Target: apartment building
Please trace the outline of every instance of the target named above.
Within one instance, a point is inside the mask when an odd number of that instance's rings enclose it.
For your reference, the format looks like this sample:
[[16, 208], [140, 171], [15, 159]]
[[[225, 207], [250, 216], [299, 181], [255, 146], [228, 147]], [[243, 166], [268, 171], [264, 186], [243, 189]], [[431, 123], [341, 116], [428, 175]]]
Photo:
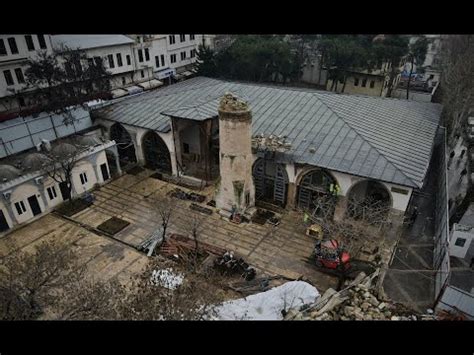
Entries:
[[213, 35], [181, 34], [159, 34], [151, 35], [128, 35], [135, 40], [135, 52], [138, 66], [150, 69], [152, 70], [154, 79], [163, 80], [168, 83], [188, 77], [192, 75], [191, 69], [196, 60], [198, 48], [201, 44], [211, 47], [213, 46]]
[[15, 94], [19, 91], [25, 89], [25, 72], [28, 60], [36, 57], [40, 51], [44, 51], [48, 53], [52, 52], [51, 36], [43, 34], [23, 34], [21, 35], [0, 35], [0, 71], [2, 72], [0, 75], [0, 112], [5, 112], [14, 111], [26, 106], [25, 97], [16, 97]]

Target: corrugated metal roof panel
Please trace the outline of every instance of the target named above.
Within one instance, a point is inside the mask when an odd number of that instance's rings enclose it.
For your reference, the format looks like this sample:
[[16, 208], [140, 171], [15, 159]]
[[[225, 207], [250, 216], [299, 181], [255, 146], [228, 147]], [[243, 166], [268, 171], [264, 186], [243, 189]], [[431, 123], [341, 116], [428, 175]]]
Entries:
[[293, 147], [287, 154], [293, 156], [296, 162], [311, 164], [348, 173], [414, 187], [421, 187], [429, 164], [433, 142], [441, 111], [441, 105], [394, 99], [337, 94], [320, 91], [224, 81], [201, 77], [197, 77], [152, 92], [117, 102], [94, 112], [94, 116], [165, 132], [170, 130], [169, 115], [190, 119], [201, 120], [216, 116], [219, 99], [229, 90], [249, 102], [253, 117], [253, 132], [287, 136]]

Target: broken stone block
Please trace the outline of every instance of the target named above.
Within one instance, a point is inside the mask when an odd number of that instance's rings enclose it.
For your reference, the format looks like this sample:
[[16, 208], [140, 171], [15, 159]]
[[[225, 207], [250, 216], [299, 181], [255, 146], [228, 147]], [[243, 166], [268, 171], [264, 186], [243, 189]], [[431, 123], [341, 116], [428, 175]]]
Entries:
[[361, 308], [363, 311], [367, 311], [370, 307], [371, 306], [370, 303], [366, 302], [364, 302], [361, 304]]
[[386, 309], [386, 303], [383, 302], [378, 305], [378, 309], [383, 310], [385, 307]]
[[392, 316], [390, 319], [390, 320], [395, 321], [399, 321], [401, 318], [397, 316]]

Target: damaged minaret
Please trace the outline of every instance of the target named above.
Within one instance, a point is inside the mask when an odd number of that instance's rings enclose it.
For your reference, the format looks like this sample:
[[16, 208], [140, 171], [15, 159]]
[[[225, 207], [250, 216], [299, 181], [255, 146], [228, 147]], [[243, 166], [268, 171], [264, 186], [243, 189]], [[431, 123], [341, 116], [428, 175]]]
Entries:
[[247, 103], [239, 99], [231, 93], [226, 93], [221, 100], [219, 108], [219, 131], [220, 153], [220, 179], [216, 191], [216, 207], [223, 211], [243, 213], [246, 208], [254, 206], [255, 202], [255, 192], [252, 175], [252, 166], [253, 162], [251, 146], [251, 130], [252, 116]]

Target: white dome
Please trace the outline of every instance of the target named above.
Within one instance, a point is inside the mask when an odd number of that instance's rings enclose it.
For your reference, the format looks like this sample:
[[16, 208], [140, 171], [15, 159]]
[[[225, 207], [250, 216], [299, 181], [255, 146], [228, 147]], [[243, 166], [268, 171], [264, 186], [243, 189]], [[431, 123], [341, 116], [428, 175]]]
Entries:
[[18, 169], [10, 165], [8, 165], [2, 164], [4, 165], [0, 165], [0, 182], [3, 182], [4, 179], [11, 180], [21, 176], [21, 171]]
[[73, 154], [77, 151], [77, 148], [73, 145], [69, 143], [61, 143], [52, 148], [52, 153], [55, 155], [63, 156]]
[[48, 157], [43, 154], [39, 153], [32, 153], [28, 155], [23, 159], [22, 167], [26, 170], [39, 170], [44, 167], [45, 164], [49, 161]]

